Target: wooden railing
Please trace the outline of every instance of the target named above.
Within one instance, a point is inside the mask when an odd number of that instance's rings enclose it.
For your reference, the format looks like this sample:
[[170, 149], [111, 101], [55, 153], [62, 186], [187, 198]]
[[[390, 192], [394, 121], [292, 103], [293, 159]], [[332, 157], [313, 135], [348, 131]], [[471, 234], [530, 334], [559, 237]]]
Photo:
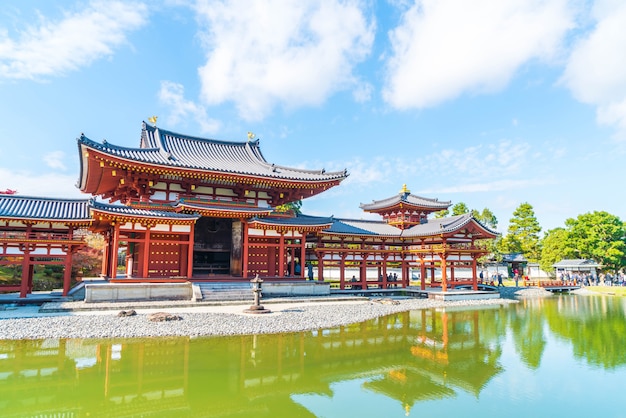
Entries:
[[528, 286], [548, 288], [553, 287], [568, 287], [581, 286], [570, 279], [570, 281], [552, 280], [524, 280], [524, 286]]
[[19, 292], [21, 289], [21, 285], [17, 284], [0, 284], [0, 293], [6, 293]]
[[83, 241], [83, 239], [75, 236], [71, 236], [66, 233], [40, 232], [32, 232], [28, 233], [24, 231], [0, 231], [0, 240], [5, 241], [15, 241], [15, 242], [36, 240], [61, 241]]

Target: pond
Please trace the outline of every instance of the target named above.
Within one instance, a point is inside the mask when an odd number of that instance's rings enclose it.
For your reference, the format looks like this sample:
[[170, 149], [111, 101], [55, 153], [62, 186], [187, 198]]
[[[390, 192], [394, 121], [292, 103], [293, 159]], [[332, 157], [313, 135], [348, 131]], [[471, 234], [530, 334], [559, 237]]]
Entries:
[[64, 339], [0, 341], [0, 415], [4, 417], [71, 417], [138, 416], [245, 417], [462, 417], [466, 416], [499, 417], [557, 416], [572, 417], [625, 417], [626, 411], [622, 396], [626, 391], [626, 298], [565, 295], [543, 300], [528, 300], [505, 307], [411, 311], [343, 327], [289, 334], [207, 338], [167, 338], [112, 340]]

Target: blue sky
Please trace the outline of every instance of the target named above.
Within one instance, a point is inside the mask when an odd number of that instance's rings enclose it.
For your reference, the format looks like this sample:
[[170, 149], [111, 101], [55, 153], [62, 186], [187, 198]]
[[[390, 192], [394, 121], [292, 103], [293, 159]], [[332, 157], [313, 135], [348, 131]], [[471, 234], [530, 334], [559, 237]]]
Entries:
[[472, 209], [490, 208], [499, 219], [499, 230], [505, 231], [513, 210], [523, 202], [531, 203], [544, 230], [562, 226], [565, 219], [596, 210], [605, 210], [626, 220], [624, 192], [626, 141], [626, 2], [619, 0], [492, 0], [286, 1], [48, 1], [5, 1], [0, 11], [0, 190], [15, 189], [22, 195], [80, 197], [75, 186], [80, 168], [75, 138], [82, 132], [91, 139], [132, 147], [138, 146], [142, 120], [157, 114], [159, 127], [181, 133], [225, 140], [246, 140], [247, 131], [255, 132], [268, 162], [311, 169], [341, 170], [347, 168], [351, 176], [338, 187], [304, 202], [305, 213], [367, 219], [358, 205], [397, 194], [405, 183], [413, 194], [467, 204]]

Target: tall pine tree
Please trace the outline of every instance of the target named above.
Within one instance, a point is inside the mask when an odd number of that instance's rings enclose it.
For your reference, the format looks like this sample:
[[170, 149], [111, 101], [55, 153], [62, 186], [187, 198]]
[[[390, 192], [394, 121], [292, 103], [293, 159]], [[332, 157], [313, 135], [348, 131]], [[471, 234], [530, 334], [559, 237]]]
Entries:
[[513, 213], [513, 217], [510, 219], [507, 234], [501, 241], [501, 247], [503, 251], [511, 253], [518, 252], [522, 253], [526, 259], [532, 262], [538, 262], [541, 256], [540, 233], [542, 229], [535, 215], [533, 207], [528, 203], [524, 201]]

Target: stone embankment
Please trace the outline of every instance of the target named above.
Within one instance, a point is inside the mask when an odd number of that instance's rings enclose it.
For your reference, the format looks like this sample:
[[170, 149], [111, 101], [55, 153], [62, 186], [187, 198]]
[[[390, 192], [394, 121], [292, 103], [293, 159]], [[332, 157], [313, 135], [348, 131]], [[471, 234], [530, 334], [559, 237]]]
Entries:
[[509, 288], [500, 289], [502, 299], [455, 301], [438, 301], [430, 299], [416, 299], [410, 298], [389, 300], [383, 299], [371, 300], [335, 301], [331, 299], [302, 303], [263, 303], [273, 313], [262, 315], [249, 315], [242, 312], [248, 306], [232, 307], [218, 311], [194, 311], [178, 304], [173, 304], [169, 310], [161, 306], [159, 310], [176, 314], [181, 320], [156, 322], [149, 321], [150, 312], [145, 304], [136, 304], [136, 315], [118, 315], [121, 311], [110, 305], [102, 304], [101, 311], [83, 312], [79, 315], [69, 312], [24, 318], [0, 319], [0, 339], [86, 338], [122, 338], [178, 336], [215, 336], [253, 334], [265, 334], [317, 330], [355, 323], [399, 312], [420, 309], [456, 307], [477, 308], [496, 305], [504, 306], [515, 302], [514, 298], [551, 296], [541, 288]]
[[535, 298], [541, 298], [554, 296], [551, 292], [539, 287], [500, 287], [499, 291], [502, 298], [512, 299]]

